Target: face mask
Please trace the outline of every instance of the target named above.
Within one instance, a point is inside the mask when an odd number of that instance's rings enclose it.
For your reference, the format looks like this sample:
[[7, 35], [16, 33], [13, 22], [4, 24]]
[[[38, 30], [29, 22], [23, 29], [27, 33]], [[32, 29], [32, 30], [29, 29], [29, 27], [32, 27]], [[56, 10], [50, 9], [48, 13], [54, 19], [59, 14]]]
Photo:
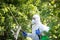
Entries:
[[32, 23], [33, 24], [35, 24], [35, 20], [33, 18]]

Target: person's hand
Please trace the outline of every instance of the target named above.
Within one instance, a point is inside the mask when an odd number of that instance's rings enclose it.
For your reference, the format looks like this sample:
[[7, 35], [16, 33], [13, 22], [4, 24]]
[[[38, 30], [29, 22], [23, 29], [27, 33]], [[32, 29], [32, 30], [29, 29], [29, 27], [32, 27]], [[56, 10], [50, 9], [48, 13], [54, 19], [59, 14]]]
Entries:
[[25, 36], [26, 38], [27, 34], [26, 32], [22, 32], [23, 36]]
[[36, 31], [37, 36], [38, 35], [40, 35], [40, 30], [38, 28]]

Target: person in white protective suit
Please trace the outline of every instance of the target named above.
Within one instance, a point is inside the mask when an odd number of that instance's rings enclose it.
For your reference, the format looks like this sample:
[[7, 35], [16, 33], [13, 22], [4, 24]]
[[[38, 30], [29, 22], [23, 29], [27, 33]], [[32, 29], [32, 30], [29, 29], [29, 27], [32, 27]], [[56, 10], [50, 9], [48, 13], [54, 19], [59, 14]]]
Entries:
[[49, 32], [47, 31], [49, 31], [49, 27], [46, 26], [42, 24], [40, 20], [40, 16], [38, 14], [34, 14], [36, 15], [33, 15], [32, 22], [32, 33], [30, 33], [22, 32], [23, 36], [30, 37], [33, 39], [31, 40], [39, 40], [39, 36], [37, 35], [44, 35], [43, 31]]

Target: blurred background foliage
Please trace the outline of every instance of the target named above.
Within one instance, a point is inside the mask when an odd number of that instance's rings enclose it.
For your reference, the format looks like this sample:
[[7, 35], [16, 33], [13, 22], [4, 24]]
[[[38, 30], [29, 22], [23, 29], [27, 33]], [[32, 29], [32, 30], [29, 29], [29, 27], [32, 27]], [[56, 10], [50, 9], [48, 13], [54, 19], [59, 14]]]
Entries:
[[[41, 22], [46, 25], [50, 27], [51, 28], [49, 34], [50, 36], [48, 37], [52, 40], [60, 40], [60, 0], [0, 0], [0, 40], [13, 40], [13, 36], [11, 31], [9, 30], [14, 29], [15, 29], [15, 28], [17, 24], [15, 20], [16, 19], [18, 23], [22, 28], [24, 30], [27, 32], [31, 32], [31, 20], [33, 15], [37, 13], [38, 14], [39, 14], [41, 18]], [[20, 31], [19, 35], [18, 40], [28, 40], [22, 36]], [[13, 18], [12, 14], [13, 14], [15, 18]]]

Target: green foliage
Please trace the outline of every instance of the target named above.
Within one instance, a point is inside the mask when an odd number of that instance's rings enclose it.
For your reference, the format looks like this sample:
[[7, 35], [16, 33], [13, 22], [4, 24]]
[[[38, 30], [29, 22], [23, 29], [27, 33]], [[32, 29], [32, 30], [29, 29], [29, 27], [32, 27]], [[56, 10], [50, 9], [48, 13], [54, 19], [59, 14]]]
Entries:
[[[60, 39], [60, 29], [59, 28], [60, 28], [60, 0], [46, 0], [44, 1], [44, 0], [0, 0], [0, 36], [2, 37], [0, 39], [2, 40], [2, 38], [7, 40], [13, 40], [13, 36], [12, 34], [11, 31], [10, 31], [11, 29], [15, 29], [16, 26], [17, 25], [16, 20], [17, 20], [18, 23], [21, 26], [23, 30], [25, 30], [26, 32], [31, 32], [31, 27], [30, 26], [31, 26], [31, 19], [32, 19], [32, 17], [34, 14], [39, 14], [41, 18], [41, 20], [43, 24], [48, 25], [51, 28], [49, 33], [50, 33], [50, 36], [49, 36], [51, 40], [59, 40]], [[24, 40], [24, 39], [27, 40], [21, 35], [21, 32], [19, 33], [19, 37], [18, 40]], [[14, 17], [12, 16], [13, 13]], [[17, 19], [15, 20], [15, 19]], [[15, 18], [14, 17], [15, 17]], [[6, 37], [5, 37], [6, 36]]]

